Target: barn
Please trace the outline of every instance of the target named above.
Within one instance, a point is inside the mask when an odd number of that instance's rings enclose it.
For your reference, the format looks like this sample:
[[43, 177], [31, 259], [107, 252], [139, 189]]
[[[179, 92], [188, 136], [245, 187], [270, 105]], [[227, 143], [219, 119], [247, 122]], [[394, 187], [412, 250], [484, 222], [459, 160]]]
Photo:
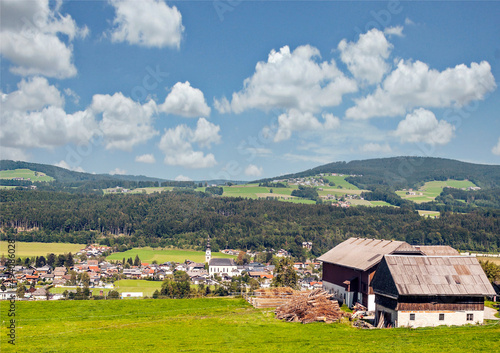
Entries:
[[323, 262], [323, 289], [335, 295], [336, 298], [351, 307], [357, 302], [361, 303], [371, 311], [375, 310], [375, 297], [371, 285], [371, 281], [381, 260], [385, 254], [400, 253], [414, 253], [421, 256], [421, 253], [406, 242], [375, 239], [355, 238], [349, 238], [318, 258], [318, 260]]
[[420, 327], [444, 325], [482, 324], [484, 316], [484, 296], [494, 296], [495, 292], [476, 258], [460, 256], [422, 256], [384, 255], [372, 282], [373, 291], [375, 295], [375, 320], [378, 327]]

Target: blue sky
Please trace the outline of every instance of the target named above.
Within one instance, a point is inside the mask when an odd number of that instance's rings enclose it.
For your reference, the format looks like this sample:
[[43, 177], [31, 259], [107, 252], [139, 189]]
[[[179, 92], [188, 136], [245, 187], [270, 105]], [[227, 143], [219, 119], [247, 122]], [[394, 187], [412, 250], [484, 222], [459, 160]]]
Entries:
[[407, 155], [449, 158], [478, 163], [500, 164], [500, 129], [498, 79], [500, 75], [500, 2], [455, 2], [221, 1], [112, 0], [108, 1], [48, 1], [2, 0], [0, 33], [1, 85], [0, 158], [58, 165], [73, 170], [95, 173], [139, 174], [177, 180], [217, 179], [250, 180], [299, 171], [330, 162]]

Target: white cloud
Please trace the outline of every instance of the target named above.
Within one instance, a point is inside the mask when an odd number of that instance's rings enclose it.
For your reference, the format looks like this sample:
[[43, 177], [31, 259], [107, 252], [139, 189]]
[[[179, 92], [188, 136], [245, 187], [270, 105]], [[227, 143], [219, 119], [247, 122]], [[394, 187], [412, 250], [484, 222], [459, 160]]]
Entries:
[[5, 160], [24, 161], [28, 161], [28, 157], [26, 153], [21, 149], [17, 148], [7, 147], [1, 146], [0, 151], [0, 160]]
[[479, 64], [473, 62], [469, 68], [463, 64], [445, 70], [441, 72], [429, 68], [427, 64], [419, 61], [413, 62], [401, 60], [398, 64], [397, 68], [386, 77], [382, 85], [371, 95], [355, 100], [357, 104], [346, 111], [346, 117], [356, 119], [366, 119], [379, 116], [403, 116], [408, 111], [416, 107], [437, 107], [462, 106], [472, 101], [484, 99], [487, 93], [493, 91], [496, 87], [495, 80], [491, 72], [491, 68], [488, 62], [484, 61]]
[[102, 119], [99, 123], [100, 130], [104, 135], [106, 139], [106, 149], [113, 149], [130, 150], [137, 144], [145, 142], [159, 134], [152, 126], [152, 117], [157, 111], [156, 103], [152, 100], [147, 102], [142, 105], [125, 96], [120, 91], [112, 96], [108, 95], [94, 95], [92, 100], [91, 109], [94, 114], [102, 114]]
[[65, 88], [64, 91], [65, 95], [72, 98], [74, 104], [78, 105], [79, 104], [80, 96], [75, 92], [69, 88]]
[[138, 162], [152, 164], [156, 162], [155, 157], [151, 154], [145, 154], [143, 155], [137, 156], [135, 157], [135, 161]]
[[73, 171], [80, 172], [84, 173], [85, 171], [81, 166], [73, 167], [68, 164], [65, 160], [61, 160], [61, 161], [55, 164], [54, 165], [61, 168], [67, 169]]
[[415, 24], [410, 18], [406, 17], [405, 20], [405, 25], [413, 25]]
[[115, 8], [116, 16], [113, 22], [114, 26], [111, 35], [112, 42], [129, 42], [127, 43], [147, 47], [158, 47], [156, 48], [170, 47], [179, 48], [184, 28], [182, 24], [182, 15], [175, 6], [170, 7], [162, 0], [110, 0], [110, 4]]
[[78, 111], [72, 114], [68, 114], [63, 110], [64, 100], [57, 88], [51, 86], [45, 78], [34, 77], [28, 80], [22, 80], [18, 85], [18, 90], [10, 93], [0, 92], [2, 106], [0, 128], [0, 139], [2, 148], [8, 147], [21, 149], [34, 147], [51, 148], [63, 145], [69, 142], [80, 143], [87, 143], [91, 137], [95, 134], [96, 126], [93, 115], [88, 111]]
[[500, 138], [499, 136], [498, 143], [491, 149], [493, 150], [491, 150], [493, 154], [498, 155], [500, 156]]
[[158, 106], [158, 110], [168, 114], [179, 115], [185, 117], [206, 117], [210, 115], [211, 108], [207, 105], [202, 91], [196, 88], [191, 87], [190, 83], [187, 80], [185, 83], [179, 82], [174, 85], [171, 91], [166, 98], [164, 103]]
[[383, 144], [375, 143], [367, 143], [362, 146], [360, 146], [360, 151], [366, 153], [389, 153], [393, 151], [388, 143], [381, 145]]
[[113, 170], [108, 173], [111, 175], [125, 175], [127, 172], [124, 170], [117, 167]]
[[246, 167], [244, 173], [246, 174], [244, 175], [255, 177], [261, 176], [263, 172], [263, 168], [252, 164], [251, 164]]
[[394, 135], [400, 137], [401, 142], [422, 142], [434, 145], [443, 145], [450, 142], [454, 134], [455, 127], [443, 120], [438, 121], [433, 112], [427, 110], [422, 108], [419, 108], [406, 116], [406, 118], [399, 123]]
[[192, 181], [192, 179], [186, 176], [182, 175], [179, 175], [173, 180], [178, 181]]
[[221, 138], [219, 134], [220, 127], [209, 122], [205, 118], [200, 118], [197, 123], [197, 128], [193, 130], [185, 125], [180, 125], [172, 129], [167, 129], [161, 139], [159, 146], [160, 150], [164, 152], [165, 156], [164, 160], [165, 164], [182, 166], [188, 168], [206, 168], [214, 166], [217, 163], [212, 153], [206, 155], [201, 151], [194, 151], [193, 146], [194, 142], [200, 147], [204, 147], [209, 148], [214, 143], [219, 143]]
[[340, 120], [331, 114], [323, 114], [324, 123], [322, 124], [313, 114], [308, 112], [304, 113], [296, 109], [290, 109], [288, 112], [283, 114], [278, 117], [278, 129], [274, 137], [274, 142], [278, 142], [286, 140], [290, 138], [293, 131], [298, 131], [331, 130], [338, 128], [340, 125]]
[[[59, 14], [58, 7], [51, 9], [48, 0], [33, 1], [29, 0], [2, 0], [1, 7], [0, 53], [14, 65], [10, 70], [14, 73], [22, 76], [33, 75], [42, 75], [50, 77], [65, 78], [76, 76], [77, 70], [72, 62], [73, 50], [71, 44], [75, 37], [85, 38], [89, 32], [87, 27], [79, 28], [70, 15]], [[65, 36], [67, 43], [61, 39], [61, 35]]]
[[233, 93], [231, 102], [223, 98], [214, 102], [214, 106], [221, 112], [229, 112], [229, 108], [236, 114], [252, 108], [267, 110], [274, 108], [290, 109], [294, 108], [303, 111], [316, 112], [323, 107], [337, 106], [341, 103], [343, 94], [357, 91], [357, 86], [355, 81], [346, 77], [336, 66], [335, 62], [319, 62], [315, 59], [320, 57], [319, 50], [309, 45], [297, 47], [292, 53], [287, 45], [282, 47], [279, 52], [272, 50], [269, 55], [267, 62], [258, 62], [255, 69], [255, 73], [250, 77], [244, 80], [244, 87], [241, 91]]
[[364, 83], [373, 84], [379, 83], [385, 74], [389, 71], [390, 67], [386, 60], [388, 58], [393, 47], [387, 40], [384, 33], [375, 28], [364, 34], [360, 34], [358, 42], [354, 43], [348, 42], [344, 39], [339, 43], [338, 48], [341, 53], [341, 59], [346, 65], [355, 78]]
[[396, 26], [394, 27], [388, 27], [384, 29], [384, 34], [391, 36], [392, 35], [403, 37], [403, 27], [401, 26]]

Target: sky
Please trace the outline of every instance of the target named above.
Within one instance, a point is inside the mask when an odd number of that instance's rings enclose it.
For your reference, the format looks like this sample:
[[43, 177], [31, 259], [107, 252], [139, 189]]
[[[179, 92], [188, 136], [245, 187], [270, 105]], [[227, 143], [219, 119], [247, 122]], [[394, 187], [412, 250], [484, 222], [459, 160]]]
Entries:
[[397, 156], [441, 157], [482, 164], [500, 164], [500, 26], [498, 1], [368, 1], [249, 1], [227, 0], [188, 1], [142, 0], [101, 0], [69, 1], [1, 0], [0, 37], [0, 158], [56, 165], [71, 170], [98, 173], [144, 175], [174, 180], [205, 180], [210, 179], [251, 180], [302, 171], [325, 163]]

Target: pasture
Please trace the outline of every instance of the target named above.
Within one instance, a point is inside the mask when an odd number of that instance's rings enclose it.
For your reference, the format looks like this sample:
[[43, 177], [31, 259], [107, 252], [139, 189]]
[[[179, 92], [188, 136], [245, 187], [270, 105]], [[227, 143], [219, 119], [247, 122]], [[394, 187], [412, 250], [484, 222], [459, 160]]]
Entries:
[[336, 352], [446, 352], [452, 349], [455, 353], [468, 352], [492, 352], [497, 350], [500, 336], [500, 325], [495, 325], [414, 329], [398, 329], [366, 330], [352, 328], [349, 323], [332, 324], [316, 323], [311, 324], [289, 323], [276, 320], [272, 311], [255, 309], [241, 299], [218, 298], [141, 300], [43, 301], [15, 302], [15, 346], [8, 343], [7, 313], [9, 302], [3, 301], [0, 305], [3, 324], [0, 329], [0, 343], [2, 352], [212, 352], [245, 352], [252, 351], [281, 352], [309, 352], [313, 351]]
[[[136, 255], [138, 255], [142, 263], [151, 263], [156, 260], [158, 263], [171, 262], [177, 262], [182, 263], [186, 260], [202, 263], [205, 262], [205, 252], [202, 251], [171, 249], [154, 249], [150, 247], [146, 247], [142, 248], [135, 248], [122, 252], [113, 253], [106, 258], [108, 260], [116, 260], [120, 261], [124, 258], [126, 259], [130, 258], [135, 259]], [[212, 258], [236, 258], [233, 256], [216, 252], [212, 252]]]
[[408, 195], [407, 191], [401, 190], [396, 191], [396, 195], [397, 194], [404, 199], [410, 200], [416, 203], [420, 203], [433, 201], [443, 190], [446, 187], [460, 188], [475, 187], [475, 184], [467, 180], [455, 180], [449, 179], [446, 181], [435, 181], [427, 182], [421, 187], [417, 190], [413, 190], [418, 194], [416, 195]]
[[20, 178], [29, 179], [34, 182], [50, 182], [54, 180], [54, 178], [46, 175], [45, 173], [33, 171], [29, 169], [17, 169], [13, 170], [0, 170], [0, 179], [9, 179]]
[[[73, 254], [86, 247], [86, 244], [55, 243], [26, 242], [25, 242], [15, 242], [15, 256], [23, 258], [25, 257], [44, 256], [50, 253], [59, 254], [63, 254], [71, 252]], [[8, 250], [8, 245], [7, 241], [0, 241], [0, 256], [7, 256]]]

